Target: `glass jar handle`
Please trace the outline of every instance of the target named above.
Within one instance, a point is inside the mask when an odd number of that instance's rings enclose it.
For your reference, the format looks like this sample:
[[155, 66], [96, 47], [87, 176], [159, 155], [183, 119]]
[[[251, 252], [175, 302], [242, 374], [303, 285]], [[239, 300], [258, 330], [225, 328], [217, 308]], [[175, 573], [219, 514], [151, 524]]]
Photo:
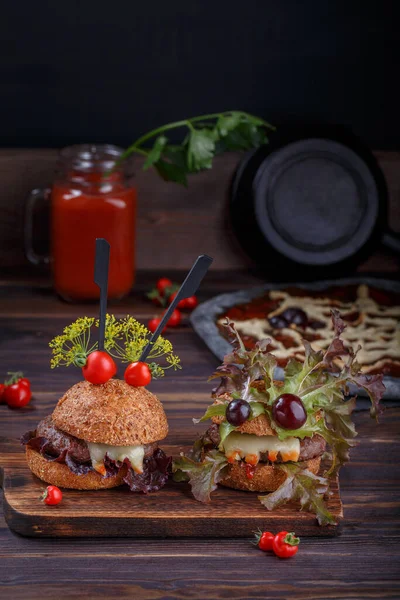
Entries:
[[31, 191], [27, 198], [25, 205], [24, 239], [25, 254], [28, 260], [33, 264], [38, 266], [39, 265], [49, 264], [51, 258], [47, 255], [40, 255], [35, 252], [33, 248], [33, 220], [34, 208], [37, 200], [42, 199], [40, 200], [50, 201], [51, 188], [45, 188], [43, 189], [35, 189]]

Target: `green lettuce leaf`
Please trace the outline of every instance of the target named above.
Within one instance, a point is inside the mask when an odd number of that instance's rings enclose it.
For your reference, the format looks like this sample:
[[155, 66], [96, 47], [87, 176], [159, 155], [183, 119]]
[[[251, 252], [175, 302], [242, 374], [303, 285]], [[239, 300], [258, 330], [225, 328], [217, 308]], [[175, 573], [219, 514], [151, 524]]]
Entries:
[[282, 469], [287, 475], [286, 479], [277, 490], [267, 495], [259, 496], [260, 502], [269, 510], [273, 510], [286, 503], [292, 501], [300, 501], [301, 509], [315, 513], [319, 524], [321, 525], [336, 524], [333, 516], [328, 510], [323, 496], [328, 493], [329, 485], [327, 479], [314, 474], [303, 468], [300, 463], [285, 463], [276, 468]]
[[351, 418], [351, 414], [355, 407], [356, 401], [355, 397], [345, 403], [338, 401], [328, 404], [324, 409], [325, 419], [318, 422], [320, 428], [318, 432], [322, 435], [331, 448], [332, 452], [332, 464], [327, 473], [328, 476], [335, 475], [343, 464], [349, 460], [349, 449], [357, 444], [354, 439], [357, 435], [354, 424]]
[[191, 486], [192, 492], [196, 500], [208, 504], [211, 500], [210, 495], [217, 487], [218, 482], [226, 476], [226, 472], [229, 465], [224, 454], [215, 450], [206, 454], [204, 461], [198, 462], [193, 460], [183, 455], [173, 461], [174, 481], [189, 481]]
[[249, 419], [250, 420], [251, 420], [265, 413], [265, 406], [263, 403], [257, 402], [250, 402], [251, 411], [251, 415]]
[[[254, 348], [250, 350], [246, 350], [243, 342], [233, 323], [227, 319], [225, 326], [227, 330], [229, 338], [233, 346], [233, 351], [224, 357], [224, 362], [222, 366], [218, 368], [211, 378], [214, 378], [222, 375], [227, 377], [230, 381], [234, 391], [239, 393], [241, 398], [248, 400], [254, 399], [268, 403], [271, 397], [276, 397], [277, 391], [273, 378], [275, 369], [277, 366], [277, 359], [266, 349], [269, 347], [271, 340], [267, 339], [256, 342]], [[265, 387], [265, 391], [258, 393], [257, 398], [253, 397], [254, 388], [253, 383], [259, 380], [263, 380]]]
[[199, 419], [193, 419], [194, 424], [198, 424], [200, 422], [202, 422], [212, 418], [212, 417], [219, 416], [223, 416], [225, 417], [226, 410], [228, 403], [228, 401], [220, 404], [214, 404], [208, 407], [204, 415]]
[[227, 421], [223, 421], [219, 426], [220, 441], [219, 448], [222, 449], [223, 447], [223, 443], [228, 435], [232, 432], [238, 429], [239, 428], [231, 424]]

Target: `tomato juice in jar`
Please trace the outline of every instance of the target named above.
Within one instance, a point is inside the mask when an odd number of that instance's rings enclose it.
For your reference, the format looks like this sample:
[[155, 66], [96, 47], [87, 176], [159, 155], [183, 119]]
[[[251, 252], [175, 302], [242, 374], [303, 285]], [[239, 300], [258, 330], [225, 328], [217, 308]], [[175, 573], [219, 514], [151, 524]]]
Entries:
[[68, 301], [93, 300], [99, 298], [99, 289], [93, 280], [94, 275], [95, 243], [96, 238], [105, 238], [110, 244], [110, 258], [108, 292], [108, 297], [118, 299], [129, 293], [134, 281], [134, 272], [136, 200], [136, 190], [128, 185], [122, 166], [118, 162], [123, 150], [111, 145], [77, 145], [63, 149], [60, 154], [60, 169], [51, 191], [51, 261], [55, 291]]

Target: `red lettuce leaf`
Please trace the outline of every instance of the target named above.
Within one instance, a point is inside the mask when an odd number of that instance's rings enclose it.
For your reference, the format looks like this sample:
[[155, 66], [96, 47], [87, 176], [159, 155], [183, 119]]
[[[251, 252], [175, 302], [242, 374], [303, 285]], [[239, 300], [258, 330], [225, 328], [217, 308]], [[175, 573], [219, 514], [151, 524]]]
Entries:
[[129, 465], [127, 474], [124, 478], [124, 482], [128, 485], [131, 491], [140, 492], [145, 494], [157, 491], [165, 485], [169, 477], [172, 457], [167, 457], [163, 450], [157, 448], [151, 456], [145, 457], [143, 464], [143, 473], [139, 474], [132, 469], [128, 458], [123, 462]]
[[38, 452], [49, 462], [55, 462], [68, 465], [67, 466], [73, 473], [78, 475], [85, 474], [93, 470], [91, 463], [84, 463], [77, 461], [65, 448], [60, 452], [56, 451], [47, 438], [40, 436], [36, 436], [36, 431], [29, 431], [21, 437], [21, 443]]

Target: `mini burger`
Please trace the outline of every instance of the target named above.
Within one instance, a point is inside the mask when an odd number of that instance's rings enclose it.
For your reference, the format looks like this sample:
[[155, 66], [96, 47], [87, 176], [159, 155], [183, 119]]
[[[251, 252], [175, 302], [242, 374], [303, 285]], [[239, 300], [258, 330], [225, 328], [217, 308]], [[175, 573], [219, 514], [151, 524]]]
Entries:
[[26, 445], [26, 458], [31, 471], [43, 481], [61, 487], [85, 490], [111, 488], [126, 483], [132, 491], [149, 492], [157, 491], [166, 483], [171, 460], [157, 445], [168, 433], [168, 423], [162, 405], [155, 395], [143, 387], [134, 387], [121, 380], [111, 379], [106, 383], [98, 386], [83, 380], [70, 388], [59, 401], [53, 412], [39, 423], [36, 430], [25, 435], [23, 441]]
[[[162, 377], [167, 368], [180, 369], [180, 359], [173, 352], [172, 344], [160, 335], [154, 342], [150, 341], [151, 332], [130, 315], [119, 319], [106, 314], [104, 351], [97, 350], [98, 344], [91, 342], [91, 329], [100, 325], [93, 318], [83, 317], [64, 328], [62, 335], [56, 336], [49, 344], [52, 351], [51, 368], [73, 365], [80, 368], [85, 379], [70, 388], [58, 402], [53, 412], [40, 422], [35, 431], [28, 432], [21, 440], [26, 447], [26, 458], [31, 471], [43, 481], [61, 487], [85, 490], [111, 488], [126, 483], [131, 490], [146, 493], [158, 490], [167, 482], [171, 461], [157, 444], [168, 435], [168, 423], [162, 404], [145, 386], [154, 378]], [[112, 357], [127, 363], [123, 380], [112, 378], [118, 369]], [[144, 348], [148, 348], [148, 363], [138, 361]], [[162, 356], [166, 365], [159, 364]]]
[[166, 483], [171, 460], [157, 444], [168, 435], [168, 423], [163, 407], [158, 398], [144, 387], [134, 387], [122, 380], [111, 379], [102, 385], [95, 385], [86, 381], [82, 381], [71, 387], [58, 402], [52, 414], [43, 419], [34, 431], [27, 433], [22, 440], [26, 447], [26, 457], [30, 470], [43, 481], [60, 487], [84, 490], [95, 490], [115, 487], [126, 483], [132, 491], [148, 493], [159, 490]]
[[[380, 410], [379, 402], [385, 390], [381, 375], [366, 375], [360, 372], [356, 360], [356, 352], [344, 345], [340, 336], [346, 326], [337, 311], [332, 311], [334, 336], [330, 345], [325, 351], [314, 348], [305, 340], [305, 362], [293, 359], [286, 365], [283, 381], [276, 381], [273, 376], [277, 365], [270, 339], [261, 340], [249, 351], [232, 323], [228, 319], [225, 325], [233, 349], [210, 379], [221, 378], [221, 384], [213, 391], [213, 403], [196, 423], [211, 420], [211, 424], [187, 455], [182, 454], [173, 463], [174, 480], [189, 481], [194, 497], [201, 502], [210, 502], [210, 494], [218, 485], [261, 494], [258, 498], [267, 509], [272, 510], [289, 501], [299, 501], [301, 509], [315, 513], [321, 525], [334, 524], [334, 520], [325, 503], [331, 479], [335, 478], [340, 467], [349, 457], [349, 449], [355, 445], [354, 438], [357, 434], [351, 416], [356, 401], [348, 395], [348, 384], [364, 389], [371, 401], [371, 415], [376, 418]], [[330, 460], [321, 474], [321, 462], [328, 449]]]

